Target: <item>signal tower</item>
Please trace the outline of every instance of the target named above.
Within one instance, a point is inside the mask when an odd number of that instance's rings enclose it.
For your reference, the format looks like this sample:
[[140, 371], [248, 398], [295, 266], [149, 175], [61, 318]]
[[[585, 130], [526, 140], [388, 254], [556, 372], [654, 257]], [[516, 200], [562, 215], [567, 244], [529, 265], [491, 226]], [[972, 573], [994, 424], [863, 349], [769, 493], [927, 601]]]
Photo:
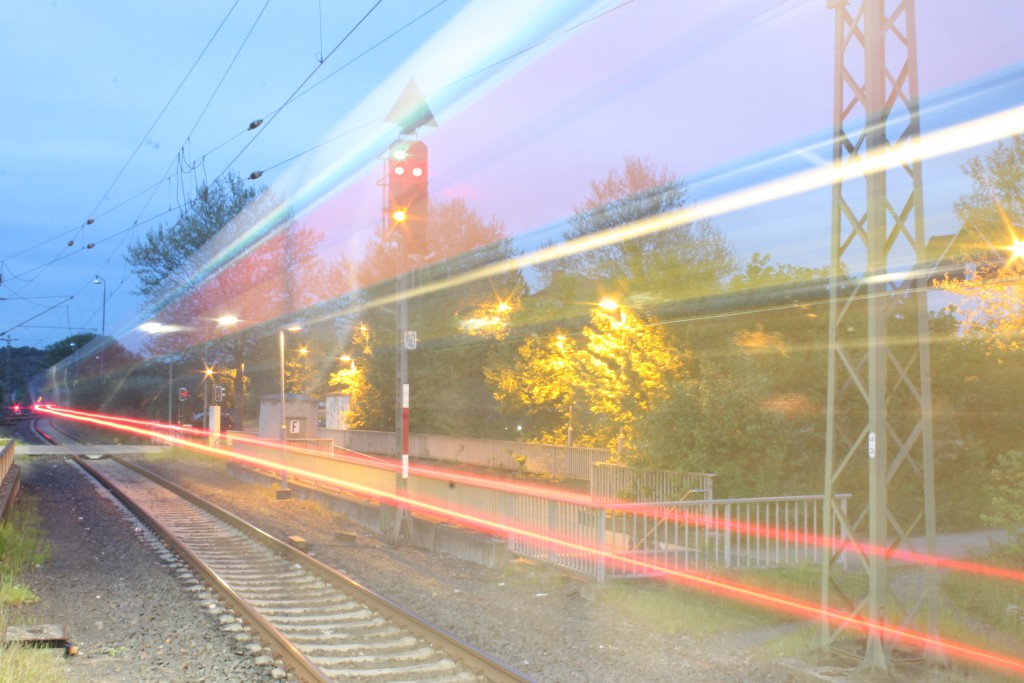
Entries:
[[388, 149], [386, 168], [385, 201], [386, 210], [385, 221], [386, 235], [397, 243], [396, 368], [396, 450], [401, 456], [401, 469], [396, 475], [396, 491], [399, 501], [386, 536], [391, 543], [397, 545], [403, 540], [410, 540], [414, 534], [412, 518], [407, 506], [401, 501], [408, 493], [410, 404], [408, 351], [415, 349], [415, 332], [408, 329], [408, 305], [407, 293], [412, 287], [412, 275], [408, 270], [408, 257], [427, 253], [429, 201], [428, 149], [423, 141], [407, 139], [424, 126], [437, 126], [426, 100], [414, 81], [410, 80], [385, 120], [399, 126], [399, 137]]
[[[833, 185], [825, 496], [832, 508], [823, 521], [825, 536], [839, 539], [822, 562], [822, 609], [847, 613], [870, 624], [865, 631], [850, 620], [822, 620], [821, 647], [861, 658], [861, 667], [871, 671], [889, 670], [899, 642], [878, 628], [882, 624], [937, 633], [938, 575], [934, 566], [893, 568], [892, 551], [898, 549], [935, 554], [935, 507], [926, 267], [921, 166], [917, 161]], [[887, 150], [914, 144], [920, 133], [914, 0], [825, 0], [835, 15], [834, 109], [833, 163], [838, 167]], [[839, 569], [841, 561], [867, 573], [867, 591]], [[854, 493], [849, 511], [832, 495], [844, 492]], [[924, 547], [913, 548], [911, 536], [925, 537]], [[913, 576], [904, 581], [893, 581], [897, 571]]]

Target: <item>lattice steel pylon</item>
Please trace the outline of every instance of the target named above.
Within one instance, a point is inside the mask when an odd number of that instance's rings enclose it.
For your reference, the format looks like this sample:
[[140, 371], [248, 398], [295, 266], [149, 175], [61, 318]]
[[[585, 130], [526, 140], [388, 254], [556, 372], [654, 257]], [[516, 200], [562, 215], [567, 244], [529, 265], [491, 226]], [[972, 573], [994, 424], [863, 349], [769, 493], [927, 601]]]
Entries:
[[[893, 550], [935, 553], [935, 505], [926, 268], [921, 165], [917, 161], [833, 185], [825, 495], [833, 510], [824, 520], [826, 537], [840, 538], [822, 563], [822, 609], [851, 615], [849, 619], [822, 619], [821, 645], [841, 652], [852, 643], [864, 669], [889, 670], [898, 641], [883, 625], [937, 633], [939, 575], [933, 566], [893, 568]], [[915, 142], [919, 135], [916, 42], [913, 0], [825, 0], [835, 15], [835, 54], [833, 163], [840, 167]], [[832, 495], [841, 492], [854, 493], [848, 511]], [[924, 537], [923, 547], [914, 547], [913, 536]], [[866, 631], [857, 622], [870, 624]]]

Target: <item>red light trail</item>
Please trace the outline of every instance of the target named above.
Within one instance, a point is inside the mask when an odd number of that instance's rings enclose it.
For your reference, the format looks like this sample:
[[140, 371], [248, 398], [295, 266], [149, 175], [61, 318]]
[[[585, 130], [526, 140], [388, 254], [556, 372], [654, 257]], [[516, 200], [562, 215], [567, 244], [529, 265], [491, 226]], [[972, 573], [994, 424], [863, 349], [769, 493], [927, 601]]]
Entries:
[[[612, 504], [602, 506], [609, 510], [625, 510], [654, 518], [667, 518], [671, 522], [691, 523], [716, 531], [724, 531], [829, 549], [833, 548], [834, 540], [822, 536], [735, 520], [710, 519], [704, 515], [675, 510], [669, 512], [641, 504]], [[560, 502], [591, 507], [598, 507], [590, 496], [548, 486], [520, 483], [505, 479], [421, 465], [410, 466], [411, 474], [452, 483], [459, 483], [512, 493], [542, 497]], [[900, 548], [875, 548], [862, 543], [858, 547], [867, 555], [876, 555], [912, 563], [1024, 583], [1024, 571], [989, 566], [952, 558], [930, 555]], [[122, 425], [132, 425], [170, 432], [176, 432], [196, 437], [208, 437], [212, 432], [186, 426], [67, 409], [49, 406], [54, 414], [74, 419], [78, 416], [103, 420], [99, 425], [117, 429]], [[372, 462], [378, 467], [396, 472], [401, 468], [398, 463], [390, 459], [352, 452], [331, 456], [346, 462], [361, 463]], [[262, 439], [233, 432], [224, 439], [281, 450], [280, 441]], [[145, 432], [140, 435], [161, 439], [189, 448], [197, 448], [193, 441], [153, 432]], [[284, 448], [288, 452], [323, 457], [323, 452], [291, 445]], [[238, 453], [216, 449], [209, 452], [220, 457], [235, 457]], [[282, 469], [281, 464], [265, 462], [265, 466]], [[309, 474], [299, 468], [295, 473], [300, 476]]]
[[[180, 428], [162, 423], [83, 412], [43, 405], [40, 412], [116, 430], [156, 438], [218, 457], [278, 471], [285, 469], [289, 475], [340, 488], [354, 493], [460, 522], [468, 527], [502, 536], [526, 537], [545, 546], [576, 554], [598, 558], [612, 566], [621, 565], [639, 568], [668, 577], [677, 582], [728, 595], [738, 600], [802, 618], [827, 621], [864, 631], [874, 630], [897, 641], [926, 650], [938, 650], [962, 660], [1024, 675], [1024, 661], [1004, 655], [953, 641], [941, 639], [916, 630], [878, 623], [847, 613], [831, 610], [784, 595], [683, 571], [652, 561], [625, 556], [606, 550], [521, 527], [483, 518], [424, 500], [401, 496], [392, 492], [344, 481], [298, 468], [269, 462], [264, 459], [200, 443], [152, 429], [182, 431], [194, 435], [208, 436], [209, 432], [191, 428]], [[996, 570], [987, 566], [908, 552], [908, 557], [919, 557], [929, 560], [926, 564], [1021, 581], [1022, 573]], [[488, 482], [490, 487], [509, 491], [508, 483], [469, 475], [459, 475], [467, 483]], [[545, 496], [550, 489], [525, 485], [517, 485], [528, 495]], [[447, 481], [452, 480], [452, 472], [442, 471], [442, 477], [431, 468], [422, 468], [422, 474]], [[279, 442], [242, 437], [237, 439], [271, 447], [280, 447]], [[751, 525], [734, 524], [722, 528], [751, 529]], [[797, 534], [777, 534], [783, 536], [802, 537]], [[572, 494], [574, 502], [582, 496]], [[393, 462], [388, 469], [398, 468]], [[301, 450], [318, 455], [323, 453]]]
[[[770, 538], [823, 548], [832, 548], [834, 541], [825, 537], [796, 531], [780, 530], [760, 524], [730, 520], [726, 521], [674, 510], [669, 513], [644, 504], [604, 504], [606, 510], [627, 510], [655, 518], [668, 516], [672, 522], [689, 522], [715, 530]], [[543, 497], [561, 502], [592, 507], [598, 507], [589, 495], [533, 484], [524, 484], [500, 478], [458, 472], [442, 468], [417, 465], [409, 467], [411, 473], [437, 480], [459, 483], [512, 493]], [[951, 558], [886, 547], [877, 550], [868, 545], [859, 545], [866, 554], [875, 554], [912, 563], [1024, 583], [1024, 571], [989, 566]], [[87, 417], [102, 420], [98, 425], [118, 429], [123, 425], [132, 425], [205, 437], [212, 433], [201, 429], [149, 420], [143, 420], [46, 406], [53, 414], [75, 419]], [[393, 460], [352, 452], [331, 456], [345, 462], [364, 463], [369, 460], [379, 467], [397, 472], [401, 466]], [[262, 439], [232, 432], [229, 438], [233, 441], [280, 449], [280, 441]], [[196, 442], [147, 431], [138, 434], [160, 439], [190, 448], [196, 448]], [[285, 451], [321, 457], [324, 452], [295, 446], [286, 446]], [[211, 454], [229, 458], [237, 456], [236, 452], [213, 449]], [[264, 466], [281, 468], [281, 464], [265, 462]], [[295, 473], [300, 476], [310, 474], [298, 468]]]

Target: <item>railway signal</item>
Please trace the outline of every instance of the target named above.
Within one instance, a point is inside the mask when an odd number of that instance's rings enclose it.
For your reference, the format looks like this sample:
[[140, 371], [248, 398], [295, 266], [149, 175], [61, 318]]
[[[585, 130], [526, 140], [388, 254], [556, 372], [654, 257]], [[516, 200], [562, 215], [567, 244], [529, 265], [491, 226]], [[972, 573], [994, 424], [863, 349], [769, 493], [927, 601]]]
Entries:
[[426, 254], [426, 232], [429, 203], [428, 185], [427, 146], [421, 141], [399, 140], [391, 146], [388, 156], [388, 218], [389, 232], [402, 240], [406, 254]]

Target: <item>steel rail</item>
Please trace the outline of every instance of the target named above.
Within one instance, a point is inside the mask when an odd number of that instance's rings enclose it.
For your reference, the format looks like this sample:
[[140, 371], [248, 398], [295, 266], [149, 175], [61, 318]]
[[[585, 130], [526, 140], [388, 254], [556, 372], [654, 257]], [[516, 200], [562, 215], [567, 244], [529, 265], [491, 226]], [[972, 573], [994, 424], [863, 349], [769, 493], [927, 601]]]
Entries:
[[[316, 559], [252, 525], [226, 510], [217, 506], [176, 484], [136, 464], [117, 457], [111, 457], [114, 461], [161, 486], [250, 536], [302, 567], [318, 578], [359, 600], [384, 616], [400, 624], [415, 636], [444, 652], [477, 675], [495, 683], [532, 683], [532, 679], [496, 660], [447, 631], [424, 620], [351, 578], [340, 573]], [[247, 606], [238, 610], [247, 613], [249, 609], [245, 600], [232, 592], [236, 601]], [[220, 578], [213, 574], [213, 580], [220, 584]], [[268, 623], [273, 632], [278, 630]], [[136, 506], [130, 505], [134, 512]]]
[[[252, 628], [263, 642], [269, 644], [273, 653], [303, 682], [316, 683], [329, 683], [332, 679], [327, 676], [258, 611], [237, 593], [167, 527], [120, 490], [118, 486], [80, 457], [73, 456], [74, 461], [105, 487], [122, 503], [162, 538], [221, 598], [248, 625]], [[132, 469], [130, 465], [120, 462]]]

